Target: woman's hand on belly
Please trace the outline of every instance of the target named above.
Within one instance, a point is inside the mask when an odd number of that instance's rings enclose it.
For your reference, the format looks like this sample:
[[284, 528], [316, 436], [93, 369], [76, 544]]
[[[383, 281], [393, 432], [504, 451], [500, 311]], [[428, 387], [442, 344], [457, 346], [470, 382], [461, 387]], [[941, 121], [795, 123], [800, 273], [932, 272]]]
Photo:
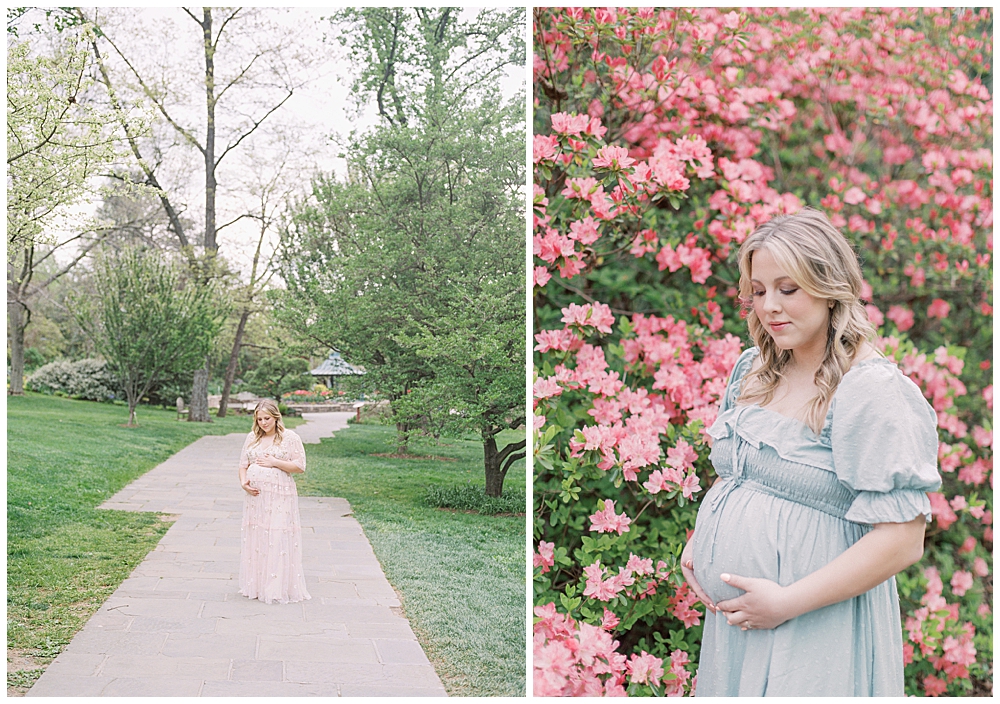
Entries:
[[729, 585], [744, 590], [745, 593], [735, 598], [719, 602], [717, 608], [722, 611], [729, 624], [743, 629], [764, 630], [775, 628], [794, 616], [788, 609], [788, 600], [785, 595], [785, 588], [770, 579], [746, 577], [735, 575], [723, 574], [719, 577]]
[[717, 607], [706, 594], [694, 575], [693, 551], [693, 537], [686, 545], [681, 556], [681, 566], [682, 574], [689, 585], [701, 602], [711, 611], [715, 614]]

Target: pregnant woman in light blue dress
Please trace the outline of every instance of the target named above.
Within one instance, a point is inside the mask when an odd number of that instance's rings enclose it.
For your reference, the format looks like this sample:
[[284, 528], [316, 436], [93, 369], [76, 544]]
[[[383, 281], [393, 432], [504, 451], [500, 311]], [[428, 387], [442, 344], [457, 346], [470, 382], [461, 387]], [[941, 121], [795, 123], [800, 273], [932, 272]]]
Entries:
[[708, 431], [713, 439], [711, 458], [719, 478], [702, 501], [693, 535], [682, 555], [683, 575], [707, 607], [696, 690], [697, 696], [903, 696], [903, 657], [899, 607], [894, 575], [920, 559], [930, 506], [926, 492], [938, 489], [936, 416], [917, 386], [872, 347], [873, 331], [860, 301], [861, 271], [851, 246], [822, 213], [808, 208], [794, 215], [773, 218], [744, 241], [739, 254], [741, 297], [752, 300], [747, 323], [756, 346], [744, 352], [734, 367], [715, 423]]

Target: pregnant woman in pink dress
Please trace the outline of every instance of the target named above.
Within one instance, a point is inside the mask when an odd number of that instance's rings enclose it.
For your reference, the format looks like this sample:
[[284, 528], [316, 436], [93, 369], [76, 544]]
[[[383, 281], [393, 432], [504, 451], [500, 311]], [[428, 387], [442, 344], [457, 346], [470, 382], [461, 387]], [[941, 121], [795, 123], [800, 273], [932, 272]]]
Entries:
[[298, 434], [284, 428], [277, 403], [265, 398], [255, 408], [253, 428], [246, 438], [240, 457], [239, 470], [240, 482], [246, 493], [241, 532], [240, 594], [269, 603], [288, 603], [309, 599], [302, 568], [300, 523], [295, 482], [291, 475], [305, 471], [305, 453]]

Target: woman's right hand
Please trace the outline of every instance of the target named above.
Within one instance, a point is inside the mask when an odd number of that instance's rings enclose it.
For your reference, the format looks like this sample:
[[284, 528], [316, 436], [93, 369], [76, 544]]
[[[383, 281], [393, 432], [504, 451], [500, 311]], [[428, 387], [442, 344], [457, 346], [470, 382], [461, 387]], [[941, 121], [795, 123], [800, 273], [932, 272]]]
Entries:
[[714, 614], [717, 610], [716, 606], [704, 592], [694, 575], [693, 551], [693, 540], [689, 540], [681, 554], [681, 568], [682, 574], [689, 585], [701, 602], [705, 604], [706, 608]]
[[252, 496], [256, 496], [259, 494], [259, 490], [251, 485], [247, 479], [242, 482], [242, 487], [246, 492]]

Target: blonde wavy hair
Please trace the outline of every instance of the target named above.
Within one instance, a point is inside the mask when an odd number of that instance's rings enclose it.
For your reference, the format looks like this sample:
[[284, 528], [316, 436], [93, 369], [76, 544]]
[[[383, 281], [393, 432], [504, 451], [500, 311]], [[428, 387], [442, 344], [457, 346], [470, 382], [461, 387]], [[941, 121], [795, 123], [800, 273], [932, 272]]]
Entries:
[[808, 404], [805, 421], [817, 434], [821, 432], [830, 402], [843, 376], [851, 367], [865, 343], [874, 340], [876, 332], [860, 299], [863, 279], [857, 256], [850, 243], [821, 211], [805, 208], [794, 214], [775, 217], [757, 228], [743, 243], [738, 254], [740, 276], [739, 289], [741, 300], [749, 309], [747, 319], [750, 336], [760, 352], [760, 368], [745, 375], [738, 400], [768, 405], [792, 356], [790, 351], [778, 348], [749, 303], [752, 299], [751, 271], [753, 254], [765, 248], [798, 287], [809, 295], [832, 302], [825, 355], [815, 375], [815, 383], [820, 392]]
[[253, 420], [252, 431], [255, 437], [254, 444], [258, 444], [265, 434], [258, 424], [257, 416], [258, 412], [262, 410], [275, 419], [275, 437], [273, 442], [276, 446], [281, 444], [284, 430], [285, 430], [280, 412], [277, 403], [271, 399], [263, 399], [256, 405], [253, 416]]

